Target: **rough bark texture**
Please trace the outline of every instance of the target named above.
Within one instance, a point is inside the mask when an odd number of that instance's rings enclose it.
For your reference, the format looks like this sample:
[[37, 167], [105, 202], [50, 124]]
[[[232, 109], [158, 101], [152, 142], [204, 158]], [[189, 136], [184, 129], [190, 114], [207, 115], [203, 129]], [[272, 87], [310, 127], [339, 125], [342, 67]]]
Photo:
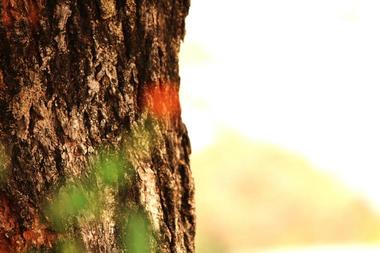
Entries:
[[[120, 242], [124, 235], [121, 228], [132, 212], [142, 212], [148, 219], [153, 236], [149, 240], [149, 252], [194, 252], [194, 238], [195, 228], [192, 175], [189, 166], [190, 146], [186, 129], [181, 120], [178, 96], [179, 83], [178, 68], [178, 53], [184, 34], [184, 22], [189, 6], [189, 0], [2, 0], [0, 4], [0, 135], [2, 146], [0, 205], [0, 252], [26, 252], [33, 250], [44, 252], [55, 252], [56, 242], [66, 237], [78, 238], [86, 252], [134, 252], [132, 248]], [[84, 181], [91, 178], [92, 161], [101, 148], [116, 150], [128, 161], [129, 171], [119, 179], [117, 185], [109, 186], [102, 184], [95, 176], [94, 183], [106, 208], [102, 208], [98, 217], [79, 215], [62, 231], [56, 230], [44, 210], [45, 206], [52, 202], [59, 189], [70, 182]]]

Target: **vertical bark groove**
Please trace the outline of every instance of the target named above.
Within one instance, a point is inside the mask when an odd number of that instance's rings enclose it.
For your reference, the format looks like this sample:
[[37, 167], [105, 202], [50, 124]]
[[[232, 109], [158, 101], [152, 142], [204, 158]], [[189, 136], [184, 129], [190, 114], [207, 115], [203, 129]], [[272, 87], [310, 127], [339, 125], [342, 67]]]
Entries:
[[[2, 0], [0, 4], [0, 139], [6, 155], [0, 162], [4, 163], [0, 185], [0, 252], [26, 252], [33, 249], [45, 252], [57, 251], [57, 243], [67, 237], [80, 239], [78, 244], [85, 252], [134, 252], [131, 245], [125, 246], [122, 238], [133, 232], [123, 232], [124, 225], [129, 223], [133, 212], [142, 212], [150, 222], [147, 228], [153, 236], [149, 240], [150, 252], [194, 252], [195, 221], [194, 216], [194, 188], [189, 164], [190, 146], [185, 125], [181, 121], [178, 93], [180, 79], [178, 75], [178, 55], [180, 44], [185, 32], [184, 24], [189, 6], [189, 0], [97, 0], [91, 1], [69, 0]], [[99, 211], [99, 219], [83, 215], [71, 218], [72, 222], [62, 231], [54, 227], [53, 222], [45, 212], [46, 205], [53, 203], [55, 196], [74, 182], [87, 182], [90, 178], [94, 179], [95, 191], [107, 207]], [[93, 174], [94, 166], [92, 162], [102, 149], [118, 151], [127, 162], [124, 174], [118, 178], [117, 186], [111, 186], [103, 183]], [[86, 192], [88, 185], [79, 189]]]

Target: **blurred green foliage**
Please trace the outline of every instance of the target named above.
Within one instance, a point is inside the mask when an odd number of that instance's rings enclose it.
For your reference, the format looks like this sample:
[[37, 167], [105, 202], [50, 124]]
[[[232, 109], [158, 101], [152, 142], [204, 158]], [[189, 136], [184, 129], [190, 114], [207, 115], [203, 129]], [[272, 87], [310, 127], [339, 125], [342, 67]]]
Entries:
[[54, 250], [54, 252], [59, 253], [81, 253], [85, 252], [84, 248], [78, 241], [74, 240], [61, 240], [55, 245]]
[[[87, 178], [79, 178], [73, 182], [65, 184], [61, 187], [46, 206], [44, 210], [45, 214], [55, 230], [62, 233], [69, 232], [66, 237], [69, 238], [72, 231], [69, 231], [81, 218], [86, 217], [85, 221], [82, 218], [81, 222], [85, 222], [91, 217], [100, 218], [99, 214], [107, 208], [106, 203], [106, 189], [116, 192], [122, 188], [128, 188], [127, 177], [131, 176], [132, 166], [125, 158], [124, 151], [119, 151], [102, 149], [92, 160], [93, 161], [90, 165], [91, 170]], [[149, 223], [146, 215], [135, 208], [132, 211], [124, 207], [119, 207], [118, 213], [121, 218], [119, 226], [121, 228], [118, 242], [121, 248], [127, 252], [136, 253], [141, 253], [150, 252], [150, 240], [151, 236]], [[84, 252], [83, 248], [79, 242], [75, 240], [68, 239], [59, 241], [55, 246], [55, 252], [66, 253], [71, 253]], [[123, 180], [123, 184], [118, 183]]]
[[95, 159], [95, 165], [94, 163], [95, 171], [95, 176], [100, 179], [102, 183], [106, 185], [113, 186], [121, 179], [124, 173], [128, 172], [128, 165], [125, 160], [118, 152], [112, 151], [111, 152], [101, 151]]
[[150, 241], [152, 236], [150, 230], [148, 219], [141, 211], [136, 213], [131, 213], [125, 221], [123, 225], [122, 230], [121, 237], [122, 235], [121, 242], [122, 248], [126, 251], [132, 253], [149, 253], [150, 251], [149, 244], [150, 246]]
[[102, 191], [103, 186], [114, 188], [112, 189], [117, 190], [117, 183], [126, 170], [126, 162], [123, 161], [119, 152], [102, 150], [94, 159], [94, 163], [89, 168], [93, 168], [89, 177], [84, 179], [78, 178], [75, 182], [71, 182], [63, 185], [48, 204], [45, 209], [45, 213], [49, 220], [57, 231], [64, 231], [69, 227], [73, 225], [75, 220], [85, 215], [88, 216], [92, 215], [98, 217], [104, 206], [105, 198], [104, 191]]
[[52, 223], [53, 227], [58, 231], [64, 231], [68, 226], [72, 224], [72, 219], [81, 215], [84, 215], [89, 212], [95, 212], [98, 208], [99, 203], [94, 193], [85, 189], [82, 185], [68, 184], [61, 187], [59, 191], [56, 195], [53, 200], [46, 209], [46, 214], [49, 219]]
[[132, 129], [127, 139], [125, 144], [127, 147], [127, 153], [138, 153], [140, 157], [145, 156], [150, 157], [151, 151], [157, 141], [157, 134], [160, 130], [161, 123], [156, 119], [152, 117], [146, 116], [146, 118], [135, 122], [131, 127]]

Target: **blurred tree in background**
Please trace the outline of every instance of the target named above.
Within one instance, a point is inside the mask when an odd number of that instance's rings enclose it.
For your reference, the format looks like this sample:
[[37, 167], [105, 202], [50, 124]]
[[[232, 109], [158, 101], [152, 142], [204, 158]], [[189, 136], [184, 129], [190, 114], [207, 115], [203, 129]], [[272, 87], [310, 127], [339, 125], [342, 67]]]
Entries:
[[189, 0], [168, 1], [128, 0], [105, 0], [85, 1], [63, 0], [2, 0], [0, 6], [0, 136], [1, 140], [0, 211], [0, 252], [193, 252], [195, 227], [192, 177], [189, 167], [190, 146], [186, 129], [181, 120], [178, 92], [180, 79], [178, 75], [178, 54], [181, 41], [184, 36], [184, 22], [189, 6]]
[[224, 130], [220, 135], [215, 143], [209, 146], [204, 151], [192, 155], [192, 166], [196, 183], [197, 192], [196, 196], [198, 225], [197, 238], [197, 252], [203, 253], [238, 252], [259, 252], [276, 247], [293, 247], [340, 244], [371, 244], [380, 242], [380, 218], [378, 214], [362, 196], [349, 189], [340, 181], [330, 175], [316, 168], [300, 155], [273, 145], [253, 141], [230, 130]]

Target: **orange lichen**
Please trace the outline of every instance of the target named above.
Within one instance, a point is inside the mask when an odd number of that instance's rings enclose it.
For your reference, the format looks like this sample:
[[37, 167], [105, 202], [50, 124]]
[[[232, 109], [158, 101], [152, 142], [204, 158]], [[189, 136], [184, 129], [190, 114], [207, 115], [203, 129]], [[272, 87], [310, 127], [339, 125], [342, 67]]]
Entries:
[[0, 234], [4, 233], [8, 233], [16, 229], [18, 229], [15, 217], [13, 216], [9, 207], [9, 204], [7, 199], [3, 196], [1, 197], [0, 198]]
[[36, 28], [38, 26], [40, 18], [40, 10], [44, 4], [44, 0], [2, 0], [1, 12], [2, 22], [4, 26], [8, 27], [12, 26], [16, 22], [18, 22], [22, 20], [26, 20], [32, 28]]
[[11, 17], [10, 17], [8, 8], [9, 6], [9, 0], [2, 0], [2, 12], [1, 10], [2, 23], [6, 26], [10, 26], [11, 24]]
[[4, 76], [2, 71], [0, 68], [0, 90], [7, 88], [6, 87], [4, 80]]
[[53, 242], [56, 240], [56, 235], [49, 231], [47, 229], [46, 225], [40, 223], [40, 219], [36, 218], [35, 219], [31, 229], [29, 230], [24, 231], [22, 235], [27, 245], [30, 246], [36, 247], [43, 246], [52, 247]]
[[144, 110], [147, 111], [154, 116], [160, 119], [169, 118], [173, 118], [178, 117], [180, 113], [179, 94], [179, 88], [177, 84], [171, 83], [159, 84], [161, 83], [156, 83], [147, 85], [143, 88], [142, 99], [142, 105]]
[[[14, 240], [14, 234], [18, 232], [18, 225], [15, 218], [10, 209], [8, 201], [4, 196], [0, 196], [0, 242], [1, 246], [0, 249], [0, 253], [5, 252], [11, 252], [10, 249], [17, 249], [16, 244], [17, 246], [17, 240]], [[12, 235], [11, 237], [8, 235]]]
[[52, 247], [57, 237], [54, 233], [48, 230], [47, 226], [41, 223], [37, 215], [33, 216], [35, 217], [33, 223], [30, 228], [24, 231], [21, 230], [17, 222], [17, 220], [14, 214], [10, 209], [9, 200], [4, 196], [0, 196], [0, 253], [7, 252], [22, 252], [32, 247], [37, 247], [37, 248], [41, 246]]
[[27, 0], [27, 6], [29, 10], [28, 20], [30, 24], [32, 27], [36, 27], [39, 23], [39, 9], [38, 5], [35, 1], [31, 0]]

